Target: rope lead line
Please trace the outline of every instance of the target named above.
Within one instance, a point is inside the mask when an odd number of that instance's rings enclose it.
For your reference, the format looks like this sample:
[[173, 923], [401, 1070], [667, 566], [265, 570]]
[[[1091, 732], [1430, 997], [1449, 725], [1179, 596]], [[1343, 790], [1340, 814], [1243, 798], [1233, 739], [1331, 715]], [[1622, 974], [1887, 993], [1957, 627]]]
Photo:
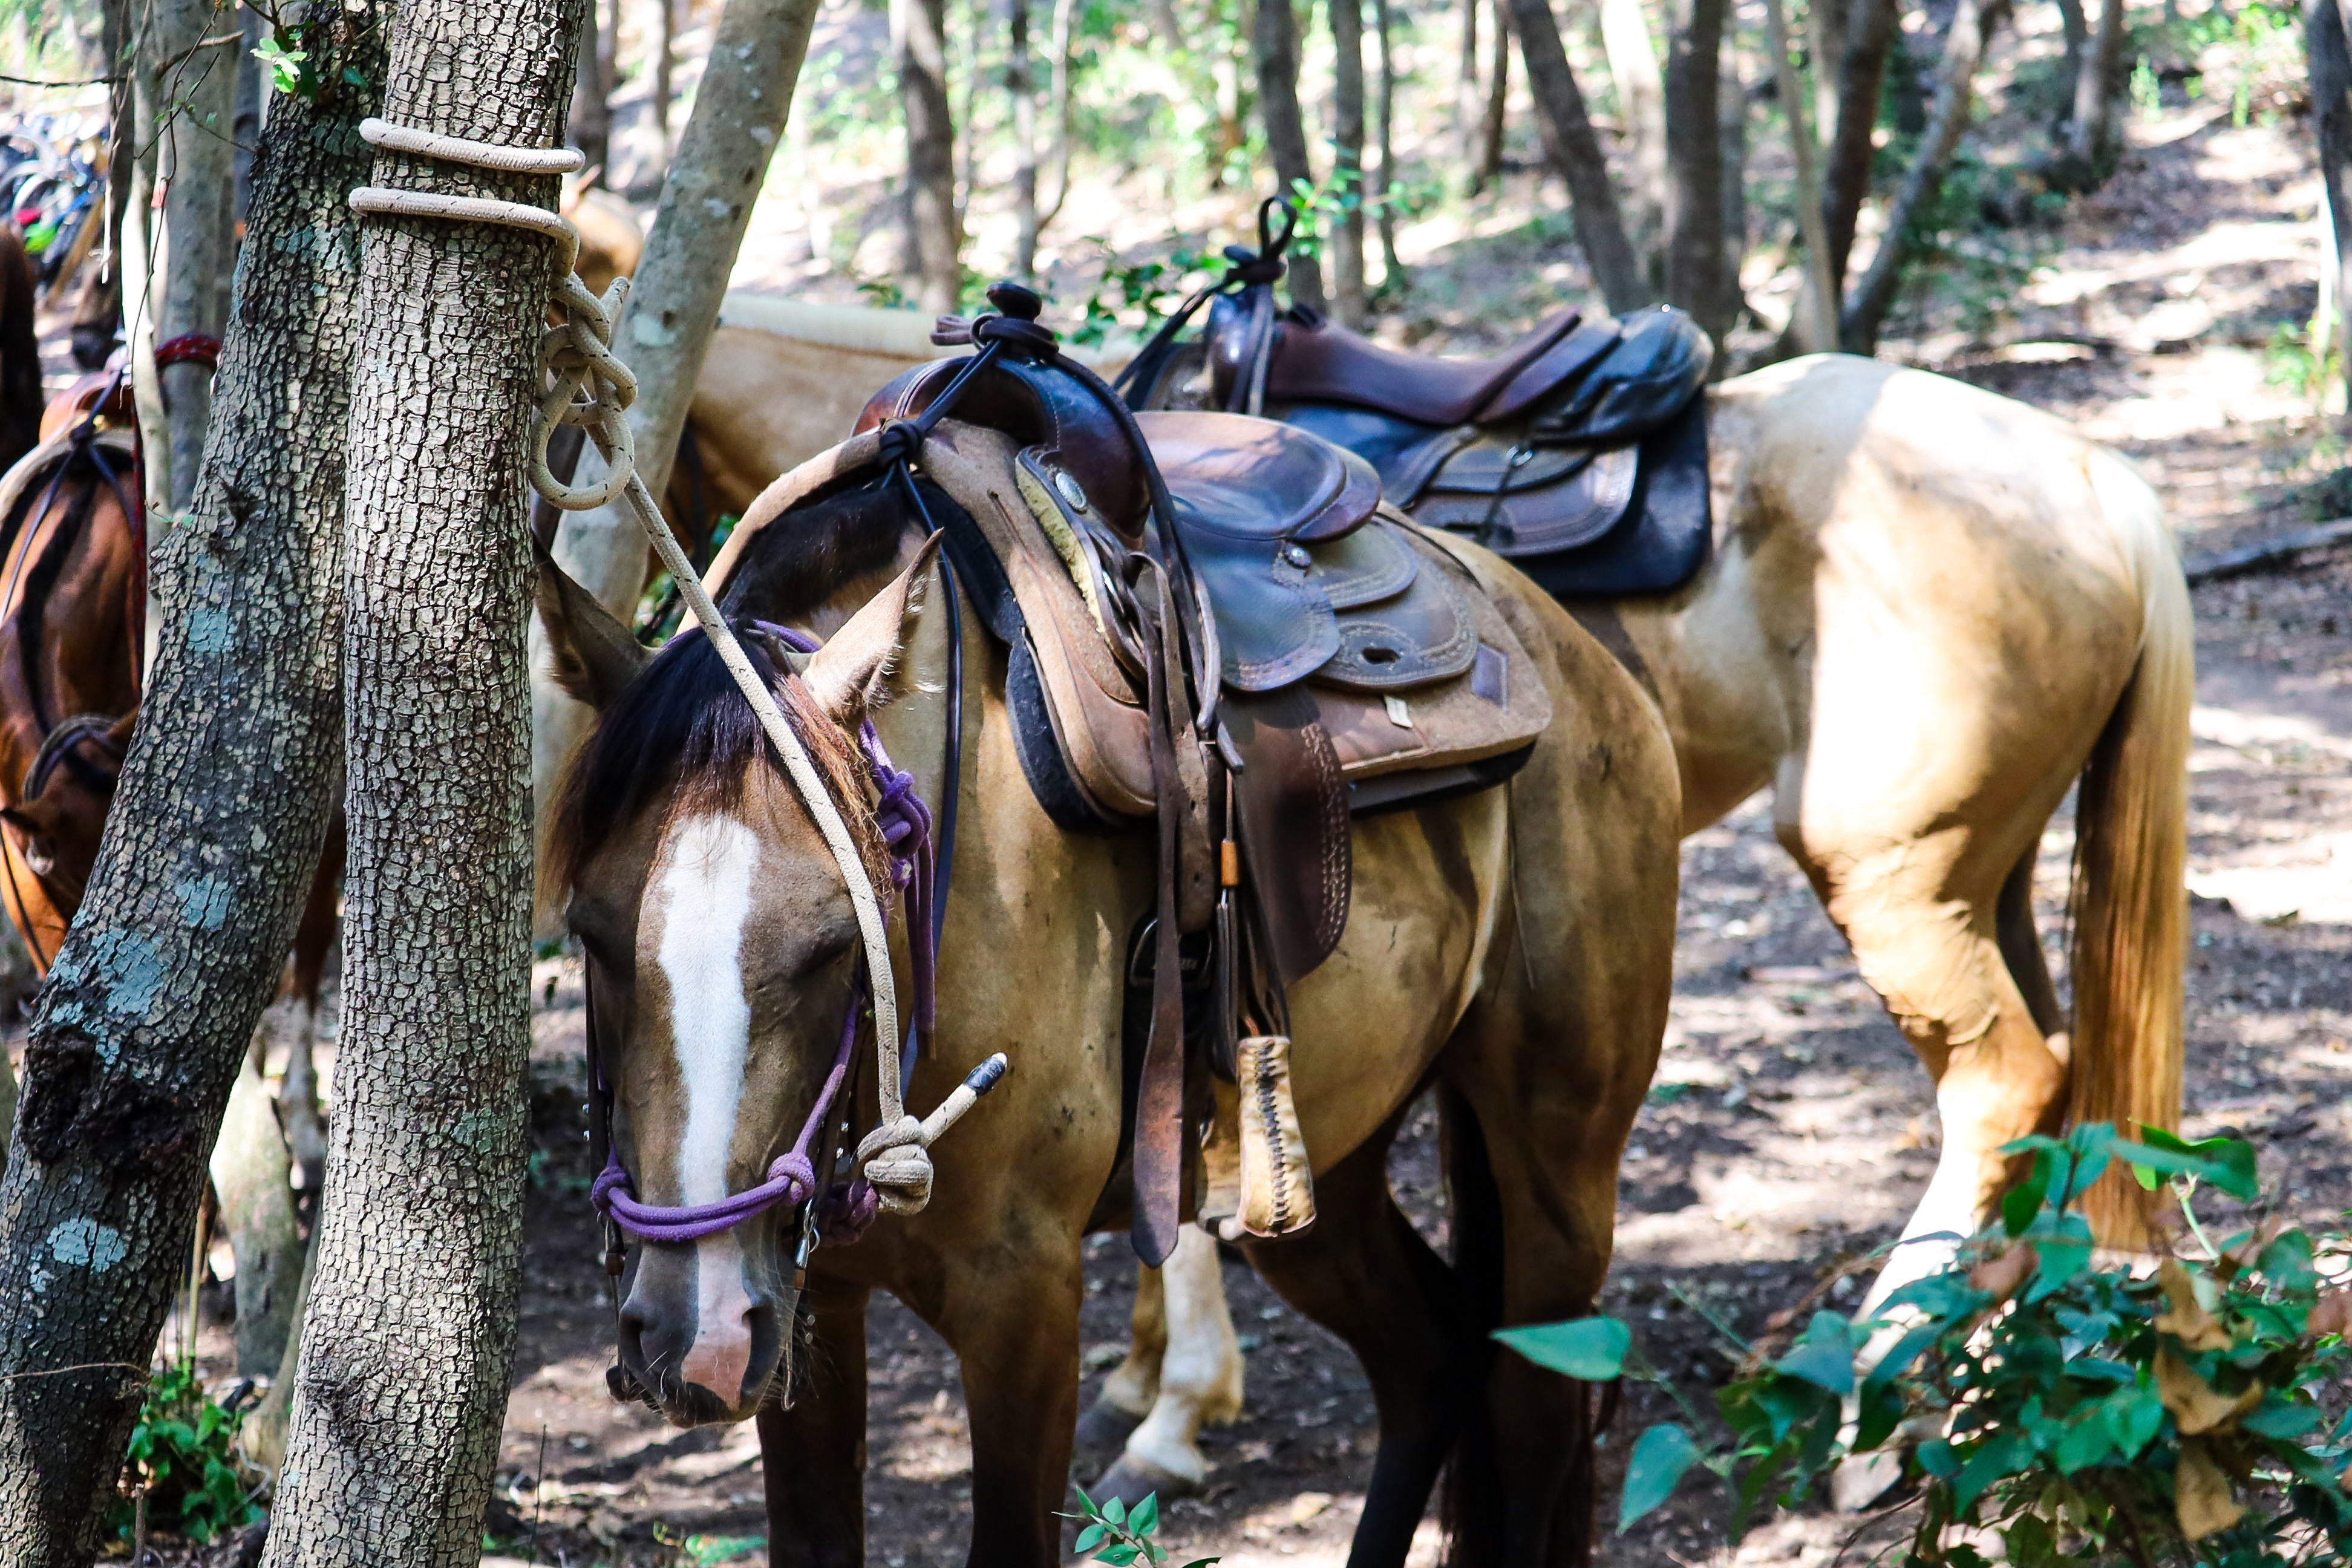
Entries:
[[[928, 1202], [932, 1174], [927, 1147], [971, 1101], [954, 1094], [924, 1123], [907, 1114], [901, 1098], [898, 1008], [884, 919], [875, 889], [835, 799], [671, 531], [636, 468], [625, 411], [635, 396], [636, 380], [610, 348], [614, 322], [626, 296], [629, 279], [616, 279], [603, 300], [591, 294], [573, 271], [580, 245], [576, 229], [562, 215], [524, 203], [372, 186], [354, 188], [348, 200], [357, 213], [494, 224], [541, 234], [558, 242], [556, 300], [565, 321], [543, 334], [539, 357], [550, 378], [529, 457], [530, 479], [539, 493], [562, 510], [587, 510], [623, 499], [778, 752], [847, 885], [865, 948], [876, 1026], [880, 1122], [859, 1145], [857, 1161], [885, 1210], [913, 1214]], [[552, 174], [579, 168], [583, 155], [572, 150], [515, 148], [421, 132], [372, 117], [361, 122], [360, 134], [373, 147], [509, 174]], [[602, 482], [572, 488], [554, 479], [546, 463], [546, 446], [557, 426], [583, 426], [609, 468]]]

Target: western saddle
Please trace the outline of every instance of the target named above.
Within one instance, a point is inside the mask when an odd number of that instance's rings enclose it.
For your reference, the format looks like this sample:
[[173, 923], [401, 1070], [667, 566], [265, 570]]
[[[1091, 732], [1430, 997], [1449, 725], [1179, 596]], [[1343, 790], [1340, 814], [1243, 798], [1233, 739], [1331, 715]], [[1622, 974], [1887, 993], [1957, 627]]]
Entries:
[[[1210, 406], [1270, 416], [1312, 431], [1367, 459], [1378, 473], [1388, 501], [1420, 522], [1485, 543], [1560, 597], [1668, 592], [1703, 566], [1712, 542], [1703, 390], [1714, 359], [1711, 342], [1686, 314], [1664, 306], [1593, 321], [1564, 309], [1494, 358], [1437, 358], [1387, 350], [1299, 305], [1277, 313], [1273, 296], [1294, 220], [1277, 199], [1261, 206], [1259, 249], [1229, 247], [1226, 277], [1189, 299], [1121, 376], [1120, 388], [1137, 408], [1167, 406], [1189, 393]], [[1186, 345], [1181, 330], [1204, 303], [1210, 311], [1203, 341]]]
[[976, 342], [980, 354], [919, 366], [874, 396], [851, 439], [774, 482], [748, 512], [712, 571], [722, 579], [765, 528], [788, 526], [797, 505], [903, 469], [943, 541], [956, 584], [1005, 654], [1007, 710], [1025, 778], [1048, 816], [1072, 830], [1158, 830], [1159, 892], [1130, 940], [1128, 1060], [1135, 1246], [1148, 1262], [1164, 1258], [1184, 1206], [1255, 1235], [1283, 1235], [1312, 1221], [1312, 1187], [1287, 1089], [1287, 990], [1338, 944], [1349, 909], [1351, 816], [1431, 802], [1507, 779], [1551, 720], [1549, 699], [1494, 600], [1509, 590], [1490, 563], [1386, 507], [1374, 465], [1305, 429], [1225, 412], [1130, 412], [1111, 390], [1058, 352], [1030, 291], [1003, 283], [988, 291], [996, 313], [941, 322], [942, 342]]

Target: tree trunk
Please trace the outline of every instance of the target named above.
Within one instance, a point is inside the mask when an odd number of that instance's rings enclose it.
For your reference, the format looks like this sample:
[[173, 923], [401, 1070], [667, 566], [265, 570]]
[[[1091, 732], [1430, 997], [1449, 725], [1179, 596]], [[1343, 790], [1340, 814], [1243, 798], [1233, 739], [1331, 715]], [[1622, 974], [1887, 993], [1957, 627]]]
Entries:
[[[968, 6], [963, 29], [943, 25], [941, 37], [960, 37], [965, 58], [962, 79], [964, 92], [961, 114], [953, 115], [951, 121], [955, 128], [954, 196], [958, 237], [965, 233], [964, 217], [973, 190], [979, 156], [976, 141], [981, 85], [983, 74], [979, 65], [986, 46], [986, 30], [990, 14], [984, 3]], [[943, 23], [948, 13], [942, 0]]]
[[1736, 293], [1736, 267], [1727, 254], [1725, 225], [1723, 135], [1721, 106], [1723, 37], [1729, 0], [1686, 0], [1675, 18], [1665, 88], [1674, 106], [1664, 131], [1671, 179], [1665, 184], [1664, 229], [1665, 295], [1669, 301], [1690, 311], [1718, 342], [1732, 325], [1727, 304]]
[[1622, 314], [1649, 301], [1654, 295], [1644, 284], [1617, 202], [1607, 165], [1547, 0], [1511, 0], [1512, 30], [1517, 34], [1549, 153], [1569, 185], [1576, 234], [1610, 310]]
[[2123, 0], [2103, 0], [2095, 38], [2081, 58], [2074, 83], [2074, 104], [2068, 150], [2074, 181], [2082, 190], [2095, 187], [2111, 174], [2116, 157], [2116, 108], [2124, 86], [2122, 54], [2128, 25]]
[[[1725, 242], [1724, 296], [1719, 310], [1727, 326], [1735, 324], [1747, 307], [1739, 276], [1748, 246], [1748, 212], [1745, 197], [1748, 111], [1748, 95], [1733, 13], [1727, 12], [1727, 36], [1718, 102], [1721, 148], [1721, 188]], [[1717, 356], [1718, 374], [1728, 365], [1727, 356]]]
[[[1824, 132], [1837, 124], [1839, 74], [1845, 55], [1848, 0], [1812, 0], [1806, 9], [1812, 72], [1814, 125]], [[1852, 0], [1852, 4], [1872, 4], [1874, 0]]]
[[[2089, 26], [2082, 0], [2057, 0], [2063, 38], [2065, 79], [2072, 82], [2079, 79], [2083, 60], [2090, 41]], [[2071, 110], [2071, 96], [2068, 106]]]
[[658, 157], [657, 167], [666, 168], [670, 155], [669, 126], [674, 90], [677, 0], [654, 0], [656, 15], [654, 78], [651, 102]]
[[[1259, 101], [1279, 192], [1295, 199], [1314, 185], [1297, 89], [1299, 44], [1293, 0], [1258, 0], [1254, 37]], [[1327, 308], [1320, 268], [1316, 257], [1292, 252], [1286, 279], [1293, 301], [1319, 311]]]
[[236, 1268], [234, 1280], [236, 1364], [239, 1376], [274, 1377], [286, 1349], [304, 1255], [291, 1190], [289, 1149], [256, 1051], [249, 1051], [234, 1086], [208, 1167], [221, 1206], [220, 1225], [230, 1243]]
[[31, 1026], [19, 1139], [0, 1189], [0, 1565], [87, 1563], [187, 1247], [211, 1143], [257, 1019], [276, 988], [333, 805], [342, 748], [341, 521], [357, 246], [345, 193], [368, 172], [354, 130], [383, 80], [382, 7], [363, 2], [337, 10], [315, 47], [325, 85], [317, 100], [278, 100], [257, 155], [250, 239], [270, 264], [240, 270], [194, 520], [165, 543], [153, 566], [161, 648], [96, 871]]
[[1479, 71], [1479, 18], [1485, 0], [1461, 0], [1459, 14], [1459, 47], [1454, 111], [1457, 163], [1471, 173], [1471, 186], [1477, 183], [1480, 155], [1483, 150], [1483, 121]]
[[[2339, 343], [2346, 340], [2345, 299], [2347, 263], [2352, 263], [2352, 47], [2347, 45], [2352, 35], [2337, 0], [2305, 0], [2304, 9], [2316, 147], [2325, 192], [2334, 267], [2323, 268], [2332, 275], [2334, 286], [2322, 304], [2330, 307], [2334, 335]], [[2344, 355], [2348, 395], [2352, 395], [2352, 353]]]
[[961, 240], [955, 205], [954, 136], [945, 61], [945, 0], [892, 0], [890, 8], [907, 142], [908, 268], [914, 304], [929, 314], [944, 314], [958, 310], [961, 293]]
[[[530, 858], [526, 642], [531, 570], [520, 473], [541, 382], [536, 353], [551, 281], [551, 243], [524, 230], [432, 218], [384, 218], [364, 226], [359, 316], [371, 324], [353, 373], [348, 450], [346, 693], [348, 772], [343, 1020], [315, 1268], [267, 1562], [274, 1567], [385, 1562], [470, 1568], [478, 1559], [516, 1325], [528, 1121]], [[523, 0], [491, 14], [464, 0], [401, 0], [383, 110], [393, 124], [492, 143], [546, 148], [562, 137], [583, 0]], [[553, 205], [558, 183], [384, 153], [374, 183]]]
[[[819, 0], [730, 0], [715, 28], [711, 50], [656, 214], [614, 342], [637, 378], [638, 395], [628, 413], [638, 468], [655, 496], [663, 495], [730, 276], [785, 124]], [[624, 620], [632, 616], [647, 574], [647, 548], [638, 524], [616, 507], [567, 515], [553, 547], [562, 567]], [[539, 808], [551, 805], [559, 772], [584, 730], [588, 712], [544, 678], [535, 681], [532, 777]], [[607, 472], [593, 448], [583, 453], [575, 479], [584, 483]]]
[[1858, 0], [1847, 16], [1849, 26], [1838, 74], [1838, 113], [1822, 176], [1829, 278], [1842, 290], [1859, 214], [1868, 193], [1875, 147], [1874, 138], [1886, 68], [1899, 25], [1897, 0]]
[[1376, 37], [1379, 77], [1379, 163], [1376, 184], [1370, 187], [1375, 212], [1383, 268], [1383, 291], [1394, 291], [1405, 282], [1396, 247], [1394, 112], [1396, 81], [1393, 51], [1393, 20], [1391, 0], [1375, 0]]
[[1009, 0], [1008, 43], [1005, 85], [1011, 101], [1014, 157], [1013, 197], [1016, 229], [1013, 264], [1013, 276], [1024, 280], [1034, 279], [1039, 235], [1037, 128], [1033, 53], [1030, 36], [1031, 12], [1029, 0]]
[[610, 137], [609, 79], [606, 72], [596, 5], [591, 2], [583, 12], [583, 31], [579, 47], [575, 84], [570, 110], [569, 139], [583, 153], [589, 170], [600, 173], [608, 166]]
[[253, 156], [264, 122], [267, 95], [259, 62], [254, 52], [268, 36], [268, 25], [258, 13], [245, 7], [236, 13], [241, 33], [235, 89], [232, 223], [239, 237], [249, 215]]
[[[1628, 210], [1633, 239], [1643, 260], [1644, 275], [1653, 287], [1668, 275], [1669, 209], [1676, 199], [1669, 190], [1670, 147], [1666, 109], [1667, 90], [1642, 0], [1601, 0], [1600, 14], [1604, 51], [1625, 126], [1630, 151]], [[1677, 55], [1687, 46], [1679, 37], [1669, 47]], [[1677, 112], [1687, 107], [1676, 99]], [[1675, 10], [1688, 9], [1687, 0]]]
[[1362, 0], [1326, 0], [1334, 47], [1333, 148], [1332, 189], [1341, 209], [1329, 237], [1333, 266], [1333, 284], [1337, 318], [1346, 326], [1360, 331], [1367, 325], [1369, 314], [1366, 297], [1363, 157], [1365, 136], [1365, 86], [1362, 58]]
[[1839, 294], [1829, 262], [1830, 246], [1818, 173], [1814, 163], [1814, 145], [1805, 117], [1781, 0], [1764, 0], [1769, 42], [1780, 98], [1788, 115], [1797, 186], [1797, 206], [1802, 242], [1805, 286], [1783, 342], [1793, 341], [1803, 352], [1819, 352], [1833, 347], [1837, 340]]
[[1913, 227], [1936, 195], [1969, 123], [1973, 105], [1973, 78], [2006, 10], [2006, 0], [1958, 0], [1938, 68], [1937, 92], [1928, 128], [1888, 212], [1886, 227], [1874, 260], [1845, 308], [1841, 327], [1842, 346], [1853, 353], [1874, 354], [1888, 310], [1893, 306], [1913, 242]]
[[[165, 100], [175, 107], [168, 132], [160, 137], [160, 171], [165, 185], [165, 274], [158, 314], [157, 339], [166, 342], [188, 333], [217, 338], [226, 327], [235, 256], [234, 214], [236, 84], [243, 35], [211, 0], [182, 0], [157, 7], [159, 22], [184, 5], [193, 38], [174, 51], [181, 57], [163, 71], [161, 85]], [[193, 361], [163, 367], [158, 374], [169, 420], [168, 511], [176, 519], [193, 502], [210, 410], [213, 370]], [[166, 521], [150, 513], [151, 542]]]
[[1474, 196], [1501, 177], [1505, 150], [1511, 51], [1510, 0], [1494, 0], [1491, 51], [1486, 96], [1480, 125], [1480, 142], [1470, 192]]
[[1052, 60], [1050, 91], [1053, 101], [1054, 129], [1052, 160], [1055, 170], [1055, 198], [1039, 216], [1038, 227], [1040, 234], [1056, 219], [1067, 198], [1070, 187], [1072, 110], [1071, 61], [1076, 0], [1055, 0], [1051, 44]]

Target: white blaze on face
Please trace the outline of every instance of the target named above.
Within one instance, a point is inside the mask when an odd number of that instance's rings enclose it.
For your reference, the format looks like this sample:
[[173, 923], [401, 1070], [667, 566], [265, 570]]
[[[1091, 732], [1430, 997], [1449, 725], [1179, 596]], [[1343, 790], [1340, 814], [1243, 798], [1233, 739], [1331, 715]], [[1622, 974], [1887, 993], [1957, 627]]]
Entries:
[[[758, 858], [758, 838], [748, 826], [728, 816], [692, 816], [673, 829], [656, 878], [659, 928], [657, 957], [670, 995], [672, 1041], [687, 1109], [677, 1162], [681, 1203], [693, 1207], [716, 1203], [729, 1196], [727, 1163], [739, 1114], [747, 1064], [751, 1010], [743, 982], [741, 952]], [[741, 1247], [731, 1228], [697, 1243], [698, 1331], [681, 1369], [687, 1380], [706, 1386], [731, 1405], [739, 1400], [751, 1346]]]

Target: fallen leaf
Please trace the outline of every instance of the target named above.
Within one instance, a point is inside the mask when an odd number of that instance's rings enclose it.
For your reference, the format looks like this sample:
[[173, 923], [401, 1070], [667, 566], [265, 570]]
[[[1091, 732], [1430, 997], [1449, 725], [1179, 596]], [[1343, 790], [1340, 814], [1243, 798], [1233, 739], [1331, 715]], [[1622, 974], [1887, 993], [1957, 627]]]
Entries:
[[2182, 1435], [2192, 1436], [2226, 1428], [2261, 1402], [2264, 1390], [2258, 1382], [2235, 1397], [2220, 1393], [2168, 1348], [2158, 1350], [2154, 1367], [2158, 1394], [2166, 1410], [2172, 1414]]
[[2306, 1334], [2315, 1339], [2327, 1334], [2352, 1335], [2352, 1289], [2338, 1289], [2323, 1294], [2314, 1307], [2307, 1322]]
[[1333, 1500], [1331, 1494], [1318, 1491], [1303, 1491], [1294, 1498], [1287, 1511], [1286, 1521], [1291, 1526], [1303, 1525], [1327, 1510]]
[[2244, 1509], [2233, 1497], [2228, 1477], [2208, 1454], [2203, 1443], [2184, 1442], [2176, 1467], [2176, 1512], [2184, 1537], [2191, 1542], [2233, 1525], [2242, 1517]]

